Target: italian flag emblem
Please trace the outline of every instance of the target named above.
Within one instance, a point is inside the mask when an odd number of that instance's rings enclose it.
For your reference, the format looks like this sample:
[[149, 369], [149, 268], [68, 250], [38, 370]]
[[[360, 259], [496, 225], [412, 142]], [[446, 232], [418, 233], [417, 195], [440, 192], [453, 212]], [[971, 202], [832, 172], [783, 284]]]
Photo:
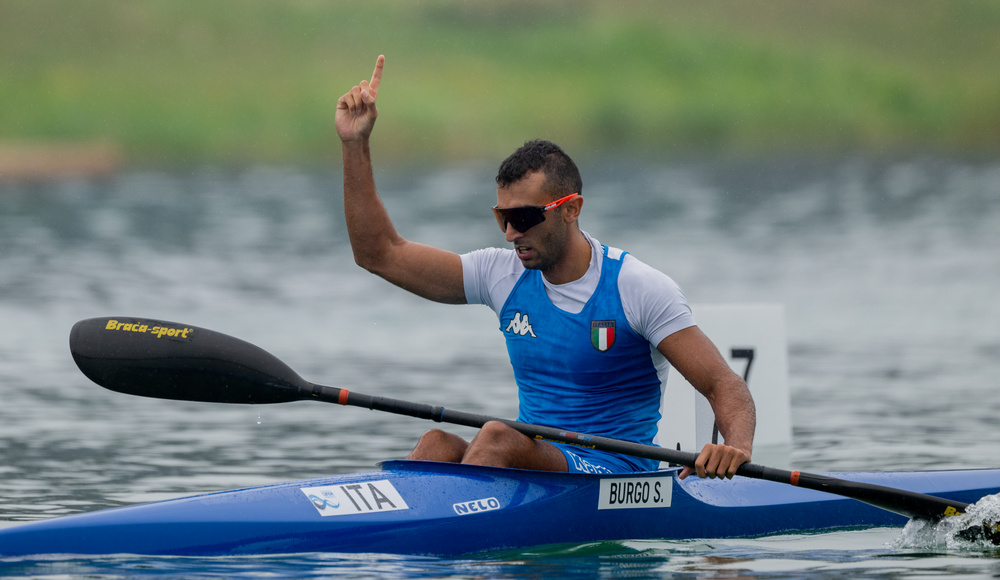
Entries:
[[593, 346], [600, 352], [604, 352], [611, 348], [615, 341], [615, 320], [606, 320], [604, 321], [592, 321], [591, 328], [591, 338]]

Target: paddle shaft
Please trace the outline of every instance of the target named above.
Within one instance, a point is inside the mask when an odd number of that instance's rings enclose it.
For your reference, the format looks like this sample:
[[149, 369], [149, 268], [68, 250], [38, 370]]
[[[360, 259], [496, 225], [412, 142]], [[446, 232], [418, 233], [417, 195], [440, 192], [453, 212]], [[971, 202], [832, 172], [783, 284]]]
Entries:
[[[71, 354], [82, 372], [96, 383], [111, 390], [134, 395], [167, 399], [224, 403], [260, 404], [315, 400], [477, 428], [491, 421], [499, 421], [530, 437], [694, 467], [697, 454], [496, 418], [384, 397], [376, 397], [339, 388], [319, 385], [305, 380], [273, 355], [247, 342], [214, 331], [168, 322], [128, 317], [84, 319], [73, 326], [70, 336]], [[788, 471], [747, 463], [739, 467], [736, 475], [793, 485], [854, 499], [908, 517], [935, 519], [964, 512], [968, 504], [924, 494], [797, 471]]]
[[[430, 420], [438, 422], [478, 428], [491, 421], [501, 422], [532, 438], [569, 444], [693, 467], [698, 454], [598, 436], [584, 434], [448, 409], [444, 407], [411, 402], [385, 397], [368, 395], [339, 388], [313, 384], [306, 398]], [[854, 482], [819, 474], [778, 469], [746, 462], [738, 468], [736, 475], [787, 484], [850, 498], [908, 517], [935, 519], [964, 512], [968, 504], [961, 502], [893, 488], [859, 482]]]

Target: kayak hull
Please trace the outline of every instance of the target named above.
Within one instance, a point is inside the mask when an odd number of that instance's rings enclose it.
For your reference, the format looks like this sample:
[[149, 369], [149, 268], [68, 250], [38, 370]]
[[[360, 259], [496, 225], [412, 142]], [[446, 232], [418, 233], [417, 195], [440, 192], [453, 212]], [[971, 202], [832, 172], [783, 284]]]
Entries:
[[[542, 472], [426, 462], [388, 461], [377, 471], [349, 474], [202, 495], [57, 518], [0, 529], [0, 557], [51, 554], [133, 554], [202, 556], [317, 552], [455, 555], [549, 544], [638, 539], [674, 539], [740, 537], [855, 527], [902, 526], [907, 518], [853, 500], [778, 483], [749, 479], [720, 480], [676, 479], [676, 470], [612, 476]], [[836, 473], [836, 477], [925, 493], [970, 503], [1000, 492], [1000, 470]]]

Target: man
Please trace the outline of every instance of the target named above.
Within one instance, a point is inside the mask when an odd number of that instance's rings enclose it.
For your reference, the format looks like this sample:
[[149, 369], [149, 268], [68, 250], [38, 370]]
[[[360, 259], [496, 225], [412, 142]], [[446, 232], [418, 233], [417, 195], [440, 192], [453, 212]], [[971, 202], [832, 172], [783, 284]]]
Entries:
[[[668, 366], [673, 365], [710, 401], [726, 445], [708, 444], [699, 454], [695, 469], [684, 468], [681, 478], [695, 472], [701, 477], [732, 477], [741, 464], [750, 460], [755, 422], [754, 404], [744, 381], [732, 372], [711, 341], [696, 327], [682, 292], [668, 277], [621, 251], [603, 246], [580, 229], [578, 222], [583, 204], [580, 174], [571, 159], [556, 145], [543, 141], [529, 142], [501, 164], [497, 179], [496, 221], [514, 249], [488, 249], [462, 255], [406, 240], [397, 233], [376, 191], [368, 142], [378, 114], [376, 103], [385, 57], [379, 56], [371, 80], [361, 82], [338, 100], [335, 124], [343, 146], [345, 216], [356, 263], [416, 295], [444, 303], [490, 305], [499, 315], [519, 390], [519, 421], [646, 443], [653, 443]], [[656, 469], [654, 461], [532, 439], [499, 422], [489, 422], [469, 441], [438, 429], [422, 436], [408, 458], [555, 471], [614, 473]]]

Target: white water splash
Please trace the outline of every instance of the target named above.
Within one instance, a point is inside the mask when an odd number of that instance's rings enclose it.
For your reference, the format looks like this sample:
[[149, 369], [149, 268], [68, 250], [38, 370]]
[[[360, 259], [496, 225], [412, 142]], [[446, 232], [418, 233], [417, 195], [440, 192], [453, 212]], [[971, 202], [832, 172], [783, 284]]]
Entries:
[[936, 522], [914, 519], [907, 523], [898, 538], [888, 544], [890, 548], [903, 549], [930, 549], [969, 550], [998, 549], [996, 545], [981, 532], [984, 528], [988, 530], [992, 529], [993, 537], [1000, 541], [1000, 494], [984, 497], [974, 504], [970, 505], [964, 514], [946, 517]]

